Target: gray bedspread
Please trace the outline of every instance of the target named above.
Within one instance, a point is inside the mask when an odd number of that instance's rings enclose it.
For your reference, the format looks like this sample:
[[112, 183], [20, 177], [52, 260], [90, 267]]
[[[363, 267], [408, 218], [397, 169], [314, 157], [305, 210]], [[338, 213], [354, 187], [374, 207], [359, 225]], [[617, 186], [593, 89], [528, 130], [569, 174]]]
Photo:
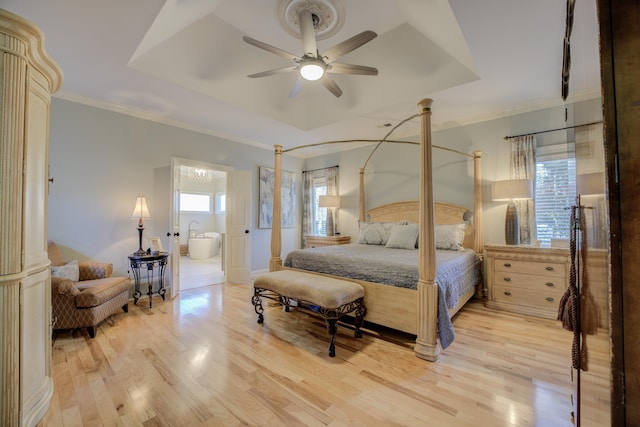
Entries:
[[[418, 250], [391, 249], [381, 245], [355, 244], [330, 246], [293, 251], [286, 256], [284, 266], [383, 284], [416, 289], [418, 278]], [[446, 348], [453, 341], [455, 334], [447, 309], [455, 306], [461, 296], [481, 281], [479, 257], [473, 250], [467, 249], [463, 251], [436, 250], [436, 281], [439, 287], [438, 304], [438, 333], [442, 348]]]

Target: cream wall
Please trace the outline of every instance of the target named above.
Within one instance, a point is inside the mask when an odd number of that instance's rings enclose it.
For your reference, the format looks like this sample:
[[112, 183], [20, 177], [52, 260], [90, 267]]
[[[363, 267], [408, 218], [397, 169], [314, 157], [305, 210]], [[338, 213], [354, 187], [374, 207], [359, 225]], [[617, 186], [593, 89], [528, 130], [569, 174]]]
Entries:
[[[483, 183], [484, 233], [486, 243], [504, 243], [504, 219], [507, 204], [491, 201], [490, 186], [493, 181], [509, 178], [509, 167], [510, 146], [503, 138], [507, 136], [559, 128], [602, 120], [601, 100], [597, 98], [566, 106], [568, 119], [565, 124], [565, 106], [559, 106], [464, 126], [453, 126], [448, 129], [434, 132], [432, 139], [433, 144], [469, 153], [476, 150], [483, 151], [482, 169]], [[419, 147], [402, 144], [383, 144], [371, 159], [365, 173], [365, 206], [371, 207], [396, 201], [417, 199], [419, 190]], [[355, 241], [358, 233], [358, 169], [362, 166], [372, 150], [370, 146], [348, 151], [306, 159], [304, 168], [309, 170], [336, 165], [340, 165], [339, 184], [342, 205], [339, 211], [339, 231], [344, 235], [351, 235]], [[436, 149], [434, 153], [434, 199], [473, 207], [473, 162], [463, 157]], [[563, 131], [540, 134], [536, 137], [545, 144], [572, 138], [572, 132]], [[437, 98], [433, 104], [432, 110], [437, 112]]]
[[[127, 255], [138, 248], [136, 224], [130, 217], [136, 194], [146, 194], [153, 218], [145, 222], [145, 236], [161, 236], [165, 248], [169, 247], [168, 237], [170, 201], [169, 192], [170, 163], [172, 156], [203, 161], [252, 172], [251, 234], [252, 238], [251, 271], [267, 270], [270, 253], [270, 229], [257, 228], [258, 166], [273, 166], [273, 150], [257, 148], [215, 137], [54, 98], [52, 106], [50, 159], [52, 182], [49, 195], [49, 238], [58, 242], [66, 259], [97, 259], [113, 262], [116, 274], [128, 274]], [[433, 143], [466, 152], [483, 151], [483, 192], [485, 243], [504, 243], [504, 217], [506, 205], [490, 201], [490, 182], [509, 177], [509, 146], [503, 136], [565, 127], [564, 105], [470, 125], [453, 127], [433, 133]], [[371, 206], [418, 198], [418, 146], [386, 144], [373, 157], [366, 171], [366, 205]], [[339, 181], [342, 206], [339, 210], [339, 232], [357, 237], [358, 199], [358, 170], [369, 155], [371, 147], [365, 147], [304, 160], [290, 155], [283, 156], [283, 169], [295, 172], [299, 190], [302, 170], [340, 165]], [[436, 199], [471, 206], [473, 167], [472, 163], [452, 154], [436, 150], [434, 157], [434, 191]], [[568, 106], [568, 125], [601, 120], [600, 98]], [[283, 229], [283, 256], [300, 245], [300, 224], [294, 229]], [[538, 135], [545, 142], [564, 139], [565, 131]], [[296, 205], [299, 221], [301, 201], [299, 196]], [[438, 109], [436, 99], [432, 109]]]
[[[169, 184], [171, 157], [192, 159], [231, 167], [235, 170], [250, 170], [253, 175], [251, 201], [257, 201], [258, 166], [273, 166], [273, 150], [254, 147], [211, 136], [54, 98], [52, 104], [50, 132], [50, 173], [54, 181], [49, 188], [48, 237], [58, 243], [66, 260], [75, 258], [103, 260], [114, 263], [115, 274], [128, 274], [127, 255], [138, 249], [136, 221], [130, 218], [137, 194], [142, 192], [147, 198], [152, 218], [145, 221], [144, 236], [161, 236], [164, 248], [169, 248], [168, 238], [170, 209]], [[270, 255], [270, 229], [257, 229], [257, 213], [252, 206], [251, 219], [251, 270], [267, 269]], [[300, 227], [283, 231], [283, 246], [288, 251], [297, 244]], [[298, 181], [303, 160], [289, 155], [282, 163], [286, 170], [295, 171]]]

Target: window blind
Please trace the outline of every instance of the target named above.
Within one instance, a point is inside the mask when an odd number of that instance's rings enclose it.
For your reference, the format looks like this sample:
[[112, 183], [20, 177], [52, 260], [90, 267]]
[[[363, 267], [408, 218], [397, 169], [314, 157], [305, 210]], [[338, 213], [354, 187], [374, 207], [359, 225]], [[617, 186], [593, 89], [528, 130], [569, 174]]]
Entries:
[[540, 147], [537, 152], [536, 169], [535, 206], [537, 237], [543, 244], [550, 244], [552, 239], [569, 239], [570, 229], [570, 212], [569, 207], [574, 204], [576, 195], [576, 183], [575, 156], [572, 144], [563, 144], [550, 147]]

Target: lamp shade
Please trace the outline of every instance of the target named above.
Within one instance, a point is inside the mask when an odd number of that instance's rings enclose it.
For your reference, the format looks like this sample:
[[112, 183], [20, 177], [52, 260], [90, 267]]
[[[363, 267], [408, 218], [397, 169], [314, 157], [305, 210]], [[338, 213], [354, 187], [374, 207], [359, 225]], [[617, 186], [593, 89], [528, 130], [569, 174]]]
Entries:
[[534, 194], [533, 180], [521, 179], [515, 179], [511, 180], [494, 181], [491, 186], [492, 196], [492, 201], [506, 201], [522, 199], [532, 199]]
[[324, 208], [339, 208], [340, 206], [340, 197], [337, 195], [323, 195], [319, 196], [319, 207]]
[[597, 172], [595, 173], [582, 174], [576, 176], [576, 187], [577, 193], [584, 196], [595, 195], [600, 195], [605, 193], [605, 178], [603, 172]]
[[147, 205], [146, 199], [143, 195], [139, 195], [136, 200], [135, 206], [132, 214], [132, 218], [136, 218], [140, 219], [145, 218], [151, 218]]

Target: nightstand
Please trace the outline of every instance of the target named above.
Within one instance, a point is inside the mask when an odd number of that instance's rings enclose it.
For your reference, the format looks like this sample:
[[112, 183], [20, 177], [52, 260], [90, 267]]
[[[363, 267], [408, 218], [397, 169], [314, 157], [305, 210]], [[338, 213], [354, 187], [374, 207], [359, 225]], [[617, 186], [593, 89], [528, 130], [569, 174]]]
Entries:
[[305, 238], [307, 243], [307, 247], [312, 248], [317, 247], [337, 245], [348, 244], [351, 242], [351, 237], [342, 235], [326, 236], [322, 236], [307, 235]]
[[570, 264], [569, 250], [565, 248], [547, 248], [519, 245], [485, 245], [485, 267], [488, 295], [486, 307], [550, 319], [556, 319], [560, 300], [568, 284]]

